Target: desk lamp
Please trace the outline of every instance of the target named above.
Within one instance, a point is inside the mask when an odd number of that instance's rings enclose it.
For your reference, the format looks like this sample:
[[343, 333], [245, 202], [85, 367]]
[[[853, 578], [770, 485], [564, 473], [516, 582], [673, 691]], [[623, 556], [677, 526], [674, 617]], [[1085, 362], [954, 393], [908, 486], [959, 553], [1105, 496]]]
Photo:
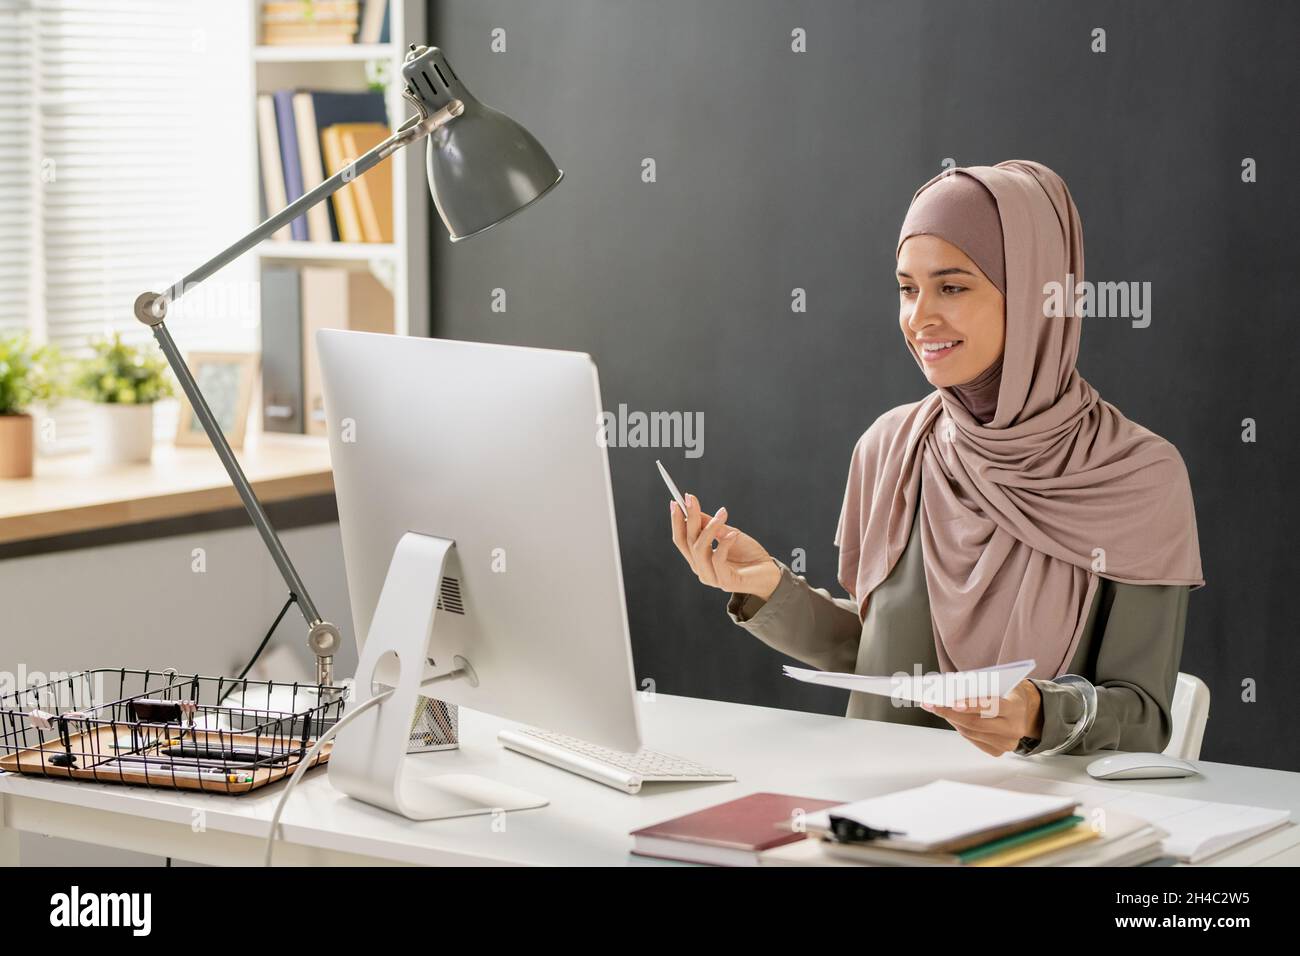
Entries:
[[245, 252], [400, 149], [427, 137], [426, 169], [433, 201], [453, 243], [480, 233], [529, 206], [561, 181], [563, 175], [541, 144], [522, 126], [471, 96], [437, 47], [412, 45], [403, 62], [404, 98], [417, 110], [390, 137], [293, 202], [162, 293], [146, 292], [138, 296], [133, 307], [137, 320], [149, 326], [262, 539], [309, 628], [308, 643], [316, 658], [316, 681], [321, 684], [333, 684], [333, 658], [342, 640], [337, 625], [323, 619], [241, 468], [165, 324], [168, 306]]

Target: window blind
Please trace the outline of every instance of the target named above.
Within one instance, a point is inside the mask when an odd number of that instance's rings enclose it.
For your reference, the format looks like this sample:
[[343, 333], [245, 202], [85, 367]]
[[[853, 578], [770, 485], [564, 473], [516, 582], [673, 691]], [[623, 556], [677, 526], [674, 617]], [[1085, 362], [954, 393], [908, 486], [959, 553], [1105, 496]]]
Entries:
[[[124, 339], [153, 347], [150, 332], [133, 318], [132, 305], [140, 291], [163, 289], [246, 230], [256, 218], [248, 4], [194, 0], [2, 0], [27, 27], [11, 44], [22, 65], [1, 75], [15, 87], [14, 127], [20, 129], [26, 112], [33, 141], [13, 143], [34, 156], [21, 178], [37, 184], [27, 239], [38, 262], [22, 264], [29, 277], [37, 276], [40, 313], [29, 322], [70, 356], [85, 355], [91, 338], [121, 332]], [[248, 350], [256, 347], [253, 269], [246, 264], [210, 281], [174, 308], [167, 323], [183, 350]], [[74, 451], [85, 444], [85, 405], [66, 403], [54, 410], [53, 442], [42, 435], [43, 452]], [[161, 435], [174, 428], [175, 407], [169, 403], [155, 421]], [[5, 223], [4, 242], [17, 234]], [[3, 149], [9, 149], [10, 131], [5, 126]]]
[[38, 282], [32, 227], [36, 212], [35, 200], [39, 171], [33, 98], [34, 80], [34, 61], [32, 13], [28, 0], [0, 0], [0, 333], [29, 327], [36, 309], [35, 295]]

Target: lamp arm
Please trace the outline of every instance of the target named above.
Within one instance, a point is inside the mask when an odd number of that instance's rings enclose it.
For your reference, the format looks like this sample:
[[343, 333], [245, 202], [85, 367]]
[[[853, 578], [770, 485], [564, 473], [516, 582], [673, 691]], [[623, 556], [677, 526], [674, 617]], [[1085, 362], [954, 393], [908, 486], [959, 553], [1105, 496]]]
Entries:
[[[434, 114], [423, 113], [409, 119], [387, 139], [263, 222], [250, 232], [194, 270], [161, 294], [147, 293], [136, 301], [136, 317], [146, 325], [164, 320], [167, 306], [244, 253], [403, 147], [418, 141], [463, 112], [463, 102], [455, 100]], [[142, 314], [142, 307], [148, 308], [146, 314]]]
[[134, 316], [152, 331], [204, 431], [222, 463], [249, 516], [309, 626], [308, 644], [317, 658], [317, 683], [333, 684], [332, 661], [342, 639], [337, 626], [321, 617], [303, 582], [265, 512], [165, 324], [168, 305], [282, 227], [391, 155], [394, 151], [418, 141], [463, 112], [464, 104], [456, 99], [434, 113], [429, 113], [417, 99], [404, 91], [403, 96], [419, 110], [418, 115], [407, 120], [391, 136], [256, 227], [252, 231], [184, 277], [163, 293], [145, 292], [136, 297]]

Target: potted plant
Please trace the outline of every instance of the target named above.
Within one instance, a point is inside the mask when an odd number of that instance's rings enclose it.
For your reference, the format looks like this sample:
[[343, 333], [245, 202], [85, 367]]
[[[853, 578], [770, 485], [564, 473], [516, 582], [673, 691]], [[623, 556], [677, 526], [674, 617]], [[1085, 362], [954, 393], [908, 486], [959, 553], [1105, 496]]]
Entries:
[[32, 403], [48, 401], [56, 397], [56, 377], [52, 372], [57, 355], [51, 346], [33, 346], [28, 335], [19, 333], [0, 336], [0, 478], [23, 478], [32, 476], [35, 444], [33, 418], [26, 412]]
[[83, 361], [76, 383], [76, 393], [94, 403], [91, 418], [91, 452], [95, 463], [105, 466], [149, 461], [152, 455], [154, 422], [153, 403], [174, 394], [163, 357], [122, 341], [120, 334], [116, 333], [112, 337], [92, 341], [93, 356]]

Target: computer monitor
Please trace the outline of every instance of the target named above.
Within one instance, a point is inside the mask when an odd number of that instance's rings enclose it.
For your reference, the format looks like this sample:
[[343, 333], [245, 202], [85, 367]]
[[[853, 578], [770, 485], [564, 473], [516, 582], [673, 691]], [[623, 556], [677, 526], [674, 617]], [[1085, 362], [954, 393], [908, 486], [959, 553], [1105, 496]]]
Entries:
[[356, 677], [358, 703], [379, 689], [397, 687], [393, 696], [339, 732], [330, 760], [330, 781], [356, 797], [419, 819], [542, 805], [545, 799], [485, 780], [449, 774], [414, 782], [401, 774], [417, 693], [629, 752], [641, 747], [633, 668], [596, 367], [584, 353], [323, 329], [317, 341], [349, 593], [361, 660]]

